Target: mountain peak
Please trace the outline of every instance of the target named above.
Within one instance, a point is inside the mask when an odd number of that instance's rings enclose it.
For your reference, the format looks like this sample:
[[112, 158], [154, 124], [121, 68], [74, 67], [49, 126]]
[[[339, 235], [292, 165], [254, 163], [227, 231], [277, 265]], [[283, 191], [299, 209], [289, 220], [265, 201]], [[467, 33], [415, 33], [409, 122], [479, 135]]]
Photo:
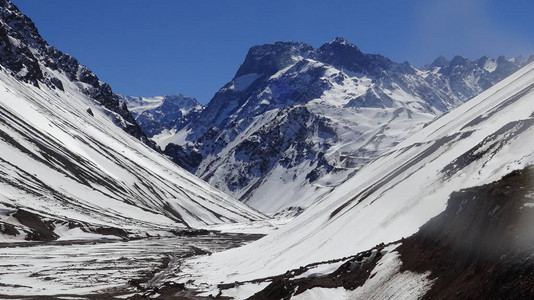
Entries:
[[175, 94], [173, 95], [167, 95], [163, 96], [163, 101], [171, 102], [172, 103], [178, 105], [183, 108], [185, 109], [189, 109], [200, 105], [196, 98], [192, 97], [185, 96], [182, 94]]
[[253, 73], [269, 75], [273, 74], [282, 69], [292, 64], [297, 57], [308, 57], [314, 52], [314, 48], [309, 44], [298, 42], [277, 42], [273, 44], [267, 44], [254, 46], [250, 48], [244, 62], [240, 67], [235, 76], [236, 78], [244, 75]]
[[441, 55], [433, 61], [430, 65], [430, 68], [440, 67], [441, 68], [447, 67], [449, 65], [450, 61], [449, 61], [442, 55]]
[[352, 47], [357, 48], [356, 46], [344, 38], [342, 37], [336, 37], [331, 41], [326, 44], [337, 44], [345, 46], [349, 46]]
[[458, 55], [457, 55], [450, 61], [450, 65], [451, 67], [463, 65], [462, 66], [468, 65], [471, 62], [466, 57]]
[[358, 47], [344, 38], [342, 37], [337, 37], [332, 40], [322, 45], [319, 49], [319, 51], [323, 51], [328, 49], [328, 50], [336, 48], [343, 48], [350, 49], [359, 53], [363, 53]]
[[382, 70], [389, 69], [395, 64], [392, 61], [382, 55], [374, 54], [366, 54], [353, 44], [340, 37], [338, 37], [333, 40], [323, 45], [316, 51], [318, 60], [342, 69], [358, 73], [373, 74], [379, 74]]

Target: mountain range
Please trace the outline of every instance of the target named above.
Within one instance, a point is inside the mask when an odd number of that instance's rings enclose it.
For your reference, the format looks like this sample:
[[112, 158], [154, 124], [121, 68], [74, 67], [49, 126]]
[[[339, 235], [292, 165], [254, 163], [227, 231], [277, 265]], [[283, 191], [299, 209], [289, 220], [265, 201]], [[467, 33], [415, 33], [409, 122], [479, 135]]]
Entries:
[[[450, 111], [379, 156], [327, 196], [311, 206], [286, 226], [256, 242], [207, 257], [190, 260], [183, 270], [191, 288], [208, 282], [212, 293], [252, 299], [329, 299], [352, 298], [375, 299], [420, 299], [453, 298], [492, 299], [532, 297], [533, 267], [531, 257], [534, 238], [532, 233], [534, 184], [532, 180], [534, 121], [534, 62], [462, 105]], [[221, 285], [221, 281], [234, 284]]]
[[[304, 43], [282, 42], [252, 47], [232, 80], [219, 90], [208, 104], [201, 110], [194, 102], [195, 111], [175, 120], [176, 125], [169, 122], [178, 110], [165, 111], [160, 106], [154, 114], [151, 102], [144, 102], [152, 121], [146, 122], [147, 112], [136, 115], [143, 129], [178, 164], [222, 191], [267, 214], [297, 214], [355, 174], [358, 170], [405, 138], [420, 130], [425, 124], [483, 91], [519, 69], [528, 61], [520, 57], [512, 59], [483, 57], [474, 61], [458, 56], [449, 61], [443, 57], [438, 58], [431, 64], [418, 69], [407, 62], [397, 63], [379, 54], [366, 54], [344, 38], [337, 38], [316, 49]], [[135, 113], [139, 108], [139, 102], [124, 99]]]

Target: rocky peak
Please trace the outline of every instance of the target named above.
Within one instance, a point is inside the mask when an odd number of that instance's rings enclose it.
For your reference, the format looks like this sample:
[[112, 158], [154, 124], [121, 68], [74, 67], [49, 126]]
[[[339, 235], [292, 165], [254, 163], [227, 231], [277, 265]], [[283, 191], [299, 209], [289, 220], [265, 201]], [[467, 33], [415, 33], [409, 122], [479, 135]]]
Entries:
[[174, 95], [167, 95], [163, 96], [163, 101], [169, 103], [170, 103], [181, 108], [181, 109], [188, 110], [196, 107], [200, 107], [201, 105], [196, 99], [192, 97], [188, 97], [181, 94], [178, 94]]
[[308, 57], [313, 54], [314, 48], [306, 43], [288, 42], [277, 42], [274, 44], [267, 44], [251, 47], [243, 63], [238, 70], [235, 76], [237, 78], [247, 74], [253, 73], [260, 74], [271, 75], [284, 68], [294, 63], [298, 57]]
[[333, 41], [328, 42], [324, 45], [323, 46], [329, 45], [332, 46], [345, 46], [355, 48], [359, 50], [356, 46], [344, 38], [342, 37], [337, 37], [332, 40]]
[[449, 62], [448, 66], [444, 67], [441, 68], [440, 73], [441, 73], [447, 76], [451, 76], [453, 74], [465, 74], [469, 70], [476, 69], [477, 65], [466, 58], [467, 57], [457, 55]]
[[321, 46], [317, 51], [317, 59], [322, 62], [329, 64], [341, 69], [353, 72], [372, 75], [378, 75], [382, 70], [389, 69], [395, 64], [393, 62], [384, 56], [372, 54], [367, 54], [363, 52], [357, 47], [343, 38], [338, 37], [333, 40]]
[[495, 61], [494, 59], [487, 56], [482, 56], [482, 57], [475, 61], [480, 68], [484, 68], [485, 65], [490, 62], [494, 62]]
[[443, 68], [448, 67], [450, 63], [444, 56], [441, 55], [437, 58], [430, 64], [429, 69], [436, 68], [436, 67]]
[[471, 63], [466, 57], [457, 55], [450, 61], [449, 67], [464, 66], [471, 64]]

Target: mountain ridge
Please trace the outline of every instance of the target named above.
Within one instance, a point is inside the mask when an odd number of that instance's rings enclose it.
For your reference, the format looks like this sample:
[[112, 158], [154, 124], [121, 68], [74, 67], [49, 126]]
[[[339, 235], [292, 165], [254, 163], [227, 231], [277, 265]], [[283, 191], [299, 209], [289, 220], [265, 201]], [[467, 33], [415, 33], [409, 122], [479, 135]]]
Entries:
[[[491, 273], [467, 278], [473, 282], [499, 274], [501, 270], [493, 270], [484, 264], [483, 252], [493, 250], [483, 247], [494, 242], [500, 243], [500, 237], [521, 242], [521, 252], [532, 239], [531, 232], [522, 232], [519, 227], [507, 227], [511, 223], [528, 227], [530, 223], [523, 224], [510, 218], [511, 214], [522, 214], [529, 220], [532, 184], [527, 185], [532, 176], [534, 120], [534, 62], [530, 64], [469, 101], [445, 114], [377, 158], [326, 197], [315, 203], [283, 228], [254, 243], [206, 258], [189, 261], [186, 271], [202, 283], [238, 282], [248, 285], [256, 279], [279, 275], [298, 278], [315, 277], [322, 272], [331, 273], [341, 266], [342, 261], [334, 268], [308, 272], [303, 276], [286, 271], [322, 261], [335, 260], [383, 247], [391, 241], [382, 268], [376, 268], [376, 279], [366, 281], [367, 292], [387, 293], [387, 286], [400, 283], [391, 279], [401, 276], [402, 282], [416, 285], [405, 292], [412, 292], [424, 286], [431, 287], [433, 278], [426, 271], [435, 272], [445, 262], [437, 259], [443, 254], [449, 263], [459, 250], [453, 242], [468, 247], [461, 260], [480, 267]], [[404, 248], [410, 262], [409, 270], [416, 270], [416, 278], [406, 278], [394, 248], [420, 229], [423, 231]], [[526, 257], [510, 251], [514, 246], [505, 243], [496, 253], [508, 254], [515, 265]], [[468, 238], [479, 234], [488, 238], [482, 246]], [[463, 265], [446, 266], [444, 271], [461, 272]], [[503, 271], [515, 274], [522, 271], [518, 264]], [[436, 273], [446, 282], [453, 282], [457, 277], [448, 277], [446, 273]], [[230, 265], [231, 257], [239, 257], [242, 264]], [[422, 226], [441, 213], [441, 217], [427, 227]], [[207, 268], [216, 270], [210, 275], [198, 271]], [[515, 186], [506, 182], [522, 176]], [[363, 292], [357, 289], [342, 291], [350, 294]], [[429, 227], [439, 233], [427, 236]], [[496, 256], [497, 263], [509, 257]], [[261, 285], [249, 286], [257, 291], [262, 289]], [[391, 273], [383, 273], [386, 264]], [[420, 260], [417, 253], [424, 255], [424, 261]], [[515, 278], [515, 284], [521, 287], [521, 282]], [[488, 231], [488, 223], [495, 232]], [[444, 230], [448, 236], [438, 234]]]
[[0, 5], [0, 18], [1, 22], [0, 33], [1, 56], [0, 65], [10, 71], [12, 75], [21, 80], [32, 84], [38, 87], [42, 84], [52, 88], [63, 90], [63, 81], [50, 71], [56, 71], [67, 77], [68, 80], [78, 82], [79, 90], [110, 111], [115, 123], [128, 133], [151, 147], [155, 147], [155, 143], [148, 139], [131, 115], [126, 106], [112, 90], [108, 84], [100, 81], [96, 75], [85, 66], [81, 65], [76, 58], [62, 52], [47, 43], [41, 36], [32, 20], [20, 12], [14, 4], [7, 0], [1, 0]]
[[[282, 42], [252, 47], [232, 80], [220, 89], [198, 117], [175, 134], [158, 139], [158, 143], [175, 162], [217, 187], [254, 207], [270, 214], [307, 207], [356, 172], [369, 161], [438, 116], [476, 95], [518, 69], [526, 61], [485, 58], [474, 61], [458, 56], [449, 61], [444, 58], [425, 68], [418, 69], [406, 62], [398, 63], [378, 54], [366, 54], [344, 38], [337, 38], [316, 49], [306, 43]], [[294, 137], [300, 130], [299, 139], [281, 138], [285, 136]]]

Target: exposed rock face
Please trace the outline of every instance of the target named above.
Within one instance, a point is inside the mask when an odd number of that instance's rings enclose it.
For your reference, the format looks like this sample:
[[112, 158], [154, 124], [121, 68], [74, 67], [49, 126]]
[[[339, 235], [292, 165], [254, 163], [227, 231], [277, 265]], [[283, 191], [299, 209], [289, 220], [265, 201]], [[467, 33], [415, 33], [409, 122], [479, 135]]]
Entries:
[[407, 63], [397, 63], [379, 54], [366, 54], [345, 39], [337, 38], [317, 49], [304, 43], [284, 42], [252, 47], [235, 77], [220, 90], [200, 114], [176, 134], [161, 135], [157, 142], [173, 160], [218, 188], [267, 213], [279, 213], [292, 207], [306, 207], [325, 194], [370, 161], [422, 127], [427, 122], [476, 95], [510, 74], [524, 64], [525, 60], [519, 58], [508, 60], [503, 57], [496, 59], [485, 57], [474, 61], [458, 56], [449, 61], [441, 56], [429, 66], [416, 68]]
[[458, 297], [465, 299], [526, 299], [534, 297], [534, 264], [532, 260], [532, 251], [534, 247], [534, 213], [532, 199], [534, 191], [534, 167], [529, 167], [522, 170], [512, 172], [497, 182], [452, 193], [445, 211], [423, 226], [418, 233], [404, 241], [399, 249], [403, 263], [403, 270], [407, 269], [422, 272], [430, 271], [434, 282], [429, 292], [425, 295], [425, 299], [448, 299]]
[[100, 81], [97, 76], [86, 67], [81, 65], [74, 57], [63, 53], [50, 45], [41, 37], [33, 22], [19, 11], [17, 7], [7, 0], [0, 0], [0, 65], [18, 79], [36, 86], [45, 85], [63, 91], [64, 87], [63, 81], [67, 80], [76, 83], [80, 90], [108, 110], [115, 123], [131, 135], [153, 147], [154, 143], [149, 140], [137, 124], [125, 105], [106, 83]]

